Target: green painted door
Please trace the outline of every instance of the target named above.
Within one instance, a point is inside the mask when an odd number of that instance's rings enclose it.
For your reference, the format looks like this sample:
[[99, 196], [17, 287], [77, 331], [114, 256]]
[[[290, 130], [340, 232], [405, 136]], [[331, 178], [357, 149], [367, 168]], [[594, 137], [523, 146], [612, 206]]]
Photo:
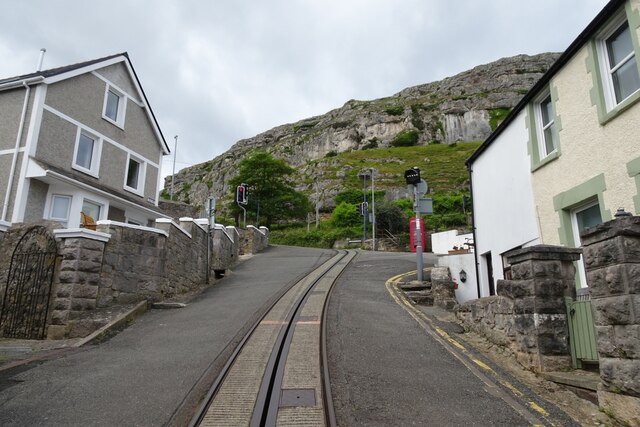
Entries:
[[566, 300], [568, 323], [571, 349], [572, 363], [574, 368], [582, 368], [584, 362], [591, 363], [598, 363], [598, 357], [596, 345], [596, 341], [591, 302], [588, 292], [584, 291], [578, 290], [578, 295], [576, 299], [568, 298]]

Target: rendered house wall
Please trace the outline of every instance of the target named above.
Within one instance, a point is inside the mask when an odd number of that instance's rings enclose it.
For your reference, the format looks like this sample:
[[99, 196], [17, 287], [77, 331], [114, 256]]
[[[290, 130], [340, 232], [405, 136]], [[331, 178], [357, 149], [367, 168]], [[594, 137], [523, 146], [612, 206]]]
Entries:
[[611, 219], [611, 214], [620, 206], [631, 212], [635, 211], [633, 199], [637, 194], [637, 188], [633, 179], [627, 171], [627, 163], [640, 156], [640, 143], [637, 136], [640, 132], [640, 104], [636, 104], [604, 125], [600, 124], [597, 111], [590, 94], [594, 84], [592, 75], [587, 72], [588, 47], [585, 47], [554, 76], [551, 85], [557, 91], [556, 112], [561, 124], [558, 134], [561, 153], [559, 157], [533, 172], [532, 179], [540, 225], [542, 241], [546, 244], [567, 244], [559, 230], [562, 226], [560, 216], [554, 203], [554, 197], [579, 186], [599, 175], [603, 175], [605, 189], [602, 193], [603, 210], [608, 212], [603, 215], [603, 220]]
[[493, 143], [482, 156], [473, 163], [472, 175], [473, 185], [474, 222], [476, 229], [476, 250], [481, 265], [480, 274], [481, 296], [489, 296], [488, 276], [486, 263], [479, 257], [491, 250], [493, 265], [493, 275], [495, 281], [503, 278], [503, 268], [501, 254], [516, 247], [537, 243], [538, 235], [530, 176], [529, 160], [526, 149], [527, 134], [525, 126], [524, 113], [520, 113], [511, 124]]

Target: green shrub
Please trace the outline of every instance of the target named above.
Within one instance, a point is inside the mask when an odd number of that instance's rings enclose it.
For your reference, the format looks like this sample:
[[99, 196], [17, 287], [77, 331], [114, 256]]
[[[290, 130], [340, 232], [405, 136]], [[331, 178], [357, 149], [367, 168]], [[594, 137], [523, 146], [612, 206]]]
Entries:
[[397, 116], [402, 115], [404, 112], [404, 106], [394, 106], [396, 107], [391, 107], [384, 110], [385, 112], [386, 113], [390, 115]]
[[489, 115], [489, 124], [492, 131], [496, 129], [500, 122], [504, 120], [511, 110], [510, 108], [496, 108], [488, 111]]
[[403, 147], [412, 146], [416, 145], [419, 139], [419, 134], [417, 130], [413, 129], [407, 129], [409, 130], [404, 130], [398, 133], [391, 142], [390, 145], [394, 147]]
[[335, 227], [347, 227], [357, 225], [361, 220], [361, 216], [357, 206], [353, 204], [345, 202], [341, 202], [333, 211], [331, 217], [331, 224]]

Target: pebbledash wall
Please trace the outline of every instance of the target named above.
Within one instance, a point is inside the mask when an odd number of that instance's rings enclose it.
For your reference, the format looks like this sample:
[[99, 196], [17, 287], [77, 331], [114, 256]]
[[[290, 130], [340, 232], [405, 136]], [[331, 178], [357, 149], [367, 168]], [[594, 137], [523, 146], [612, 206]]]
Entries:
[[506, 253], [511, 266], [512, 280], [498, 280], [496, 296], [482, 298], [460, 305], [457, 313], [465, 328], [480, 333], [494, 343], [511, 349], [522, 364], [535, 371], [567, 370], [571, 368], [571, 362], [566, 310], [563, 301], [566, 296], [575, 296], [575, 268], [573, 262], [583, 253], [597, 336], [597, 346], [601, 382], [598, 391], [599, 406], [630, 425], [640, 425], [640, 216], [612, 220], [588, 230], [582, 235], [583, 249], [544, 245], [533, 246]]
[[[57, 229], [52, 230], [58, 242], [59, 262], [52, 289], [47, 332], [47, 339], [73, 338], [86, 336], [101, 326], [91, 314], [97, 310], [142, 302], [158, 302], [186, 292], [198, 289], [214, 281], [215, 276], [234, 266], [240, 255], [260, 252], [268, 246], [269, 229], [250, 227], [244, 230], [216, 225], [211, 231], [211, 246], [207, 241], [207, 220], [195, 220], [191, 218], [180, 218], [179, 223], [166, 219], [157, 219], [155, 228], [131, 225], [112, 221], [99, 221], [95, 231], [84, 229]], [[10, 258], [13, 249], [7, 240], [2, 251]], [[4, 235], [3, 231], [0, 235], [0, 243]], [[4, 281], [0, 289], [4, 289]]]

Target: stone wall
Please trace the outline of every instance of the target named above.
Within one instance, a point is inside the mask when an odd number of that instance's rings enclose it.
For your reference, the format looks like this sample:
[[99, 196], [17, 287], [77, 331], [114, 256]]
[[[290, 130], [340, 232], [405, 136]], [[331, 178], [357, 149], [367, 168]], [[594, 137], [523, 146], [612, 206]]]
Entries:
[[[47, 224], [55, 236], [58, 243], [59, 259], [52, 290], [47, 333], [49, 339], [83, 337], [104, 325], [108, 318], [108, 312], [122, 309], [143, 301], [153, 302], [167, 299], [175, 295], [200, 288], [213, 280], [215, 272], [229, 269], [237, 262], [240, 248], [240, 236], [235, 227], [215, 226], [208, 241], [207, 220], [194, 220], [190, 218], [180, 218], [179, 223], [166, 219], [157, 220], [157, 228], [138, 226], [111, 221], [98, 221], [96, 231], [85, 229], [59, 229], [59, 224]], [[31, 226], [17, 225], [9, 229], [0, 244], [0, 294], [2, 296], [14, 246]], [[244, 233], [248, 238], [249, 249], [255, 253], [265, 247], [268, 242], [268, 230], [251, 228]], [[207, 263], [209, 255], [211, 262]]]
[[216, 224], [212, 232], [212, 256], [211, 260], [212, 264], [211, 269], [215, 272], [216, 278], [224, 274], [225, 270], [237, 262], [239, 254], [239, 234], [235, 227], [224, 227], [226, 226]]
[[258, 253], [266, 248], [269, 243], [269, 232], [268, 228], [264, 227], [257, 228], [249, 224], [245, 230], [241, 230], [240, 235], [240, 253], [241, 255]]
[[585, 267], [593, 307], [600, 367], [601, 386], [598, 391], [599, 404], [607, 411], [614, 414], [631, 425], [640, 425], [640, 216], [612, 220], [589, 230], [582, 236]]
[[545, 245], [538, 245], [506, 253], [507, 258], [512, 267], [513, 280], [499, 280], [497, 286], [497, 296], [483, 298], [465, 303], [458, 309], [458, 316], [466, 329], [478, 332], [497, 344], [510, 348], [523, 366], [536, 371], [549, 371], [569, 368], [571, 366], [568, 339], [567, 319], [564, 298], [575, 294], [575, 268], [572, 262], [579, 259], [580, 249], [565, 248]]

